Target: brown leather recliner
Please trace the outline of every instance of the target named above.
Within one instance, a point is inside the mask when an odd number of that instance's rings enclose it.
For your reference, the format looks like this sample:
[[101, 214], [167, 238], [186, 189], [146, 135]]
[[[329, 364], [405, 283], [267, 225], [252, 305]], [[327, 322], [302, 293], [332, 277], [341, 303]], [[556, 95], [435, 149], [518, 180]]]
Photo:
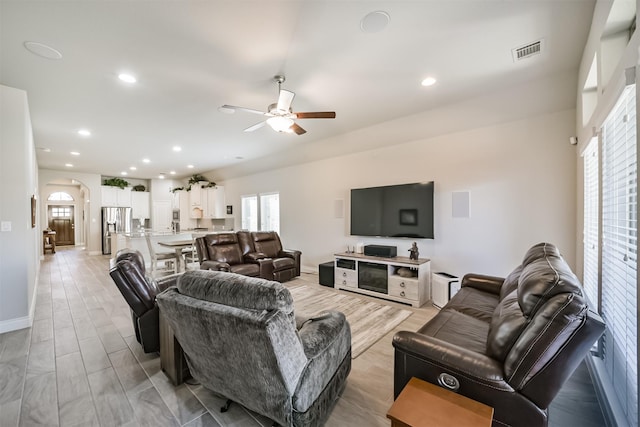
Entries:
[[230, 232], [231, 233], [222, 233], [210, 234], [196, 238], [196, 251], [197, 249], [201, 270], [225, 271], [252, 277], [259, 277], [271, 280], [273, 273], [272, 261], [264, 254], [249, 251], [243, 254], [238, 238], [238, 234]]
[[542, 243], [532, 247], [526, 254], [522, 263], [505, 278], [468, 274], [463, 278], [460, 291], [442, 308], [439, 313], [416, 332], [400, 331], [392, 338], [395, 350], [394, 391], [396, 398], [412, 376], [449, 389], [494, 408], [493, 426], [546, 426], [548, 422], [548, 406], [568, 378], [589, 352], [592, 345], [603, 333], [606, 325], [597, 313], [590, 311], [582, 292], [582, 286], [562, 257], [556, 247], [548, 243]]
[[127, 248], [118, 251], [115, 258], [111, 260], [110, 276], [113, 280], [130, 307], [134, 329], [137, 341], [141, 344], [145, 353], [159, 352], [159, 325], [158, 308], [156, 304], [156, 295], [171, 286], [176, 284], [177, 275], [163, 277], [162, 279], [156, 280], [145, 274], [145, 264], [143, 256], [139, 251]]
[[265, 256], [272, 259], [273, 267], [273, 280], [280, 282], [284, 282], [292, 279], [300, 275], [301, 252], [297, 250], [284, 250], [277, 232], [271, 231], [265, 231], [253, 232], [239, 231], [238, 234], [240, 242], [246, 242], [243, 250], [252, 250], [259, 253], [265, 254]]

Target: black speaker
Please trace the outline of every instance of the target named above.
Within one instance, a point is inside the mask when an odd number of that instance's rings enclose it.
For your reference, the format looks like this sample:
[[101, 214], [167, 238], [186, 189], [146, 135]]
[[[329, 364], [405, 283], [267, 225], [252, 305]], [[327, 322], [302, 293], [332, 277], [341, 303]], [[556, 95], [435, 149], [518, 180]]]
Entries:
[[397, 246], [375, 245], [364, 245], [364, 255], [370, 256], [385, 257], [389, 258], [397, 256]]

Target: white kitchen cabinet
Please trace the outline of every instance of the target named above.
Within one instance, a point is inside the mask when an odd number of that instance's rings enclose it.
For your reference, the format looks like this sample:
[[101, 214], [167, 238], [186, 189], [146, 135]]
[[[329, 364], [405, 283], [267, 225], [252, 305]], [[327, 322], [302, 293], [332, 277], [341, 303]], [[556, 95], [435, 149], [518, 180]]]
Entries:
[[131, 196], [132, 218], [137, 219], [143, 219], [150, 218], [150, 193], [146, 192], [132, 191]]
[[111, 186], [106, 186], [102, 185], [101, 188], [101, 196], [102, 206], [113, 207], [131, 207], [131, 187], [126, 187], [125, 189], [121, 189], [117, 187]]
[[190, 193], [185, 190], [179, 190], [174, 192], [173, 193], [173, 209], [179, 211], [180, 221], [180, 229], [183, 230], [194, 228], [196, 224], [192, 217], [190, 203]]
[[216, 186], [203, 189], [202, 202], [204, 207], [203, 217], [212, 219], [225, 218], [226, 216], [226, 206], [225, 191], [223, 186]]

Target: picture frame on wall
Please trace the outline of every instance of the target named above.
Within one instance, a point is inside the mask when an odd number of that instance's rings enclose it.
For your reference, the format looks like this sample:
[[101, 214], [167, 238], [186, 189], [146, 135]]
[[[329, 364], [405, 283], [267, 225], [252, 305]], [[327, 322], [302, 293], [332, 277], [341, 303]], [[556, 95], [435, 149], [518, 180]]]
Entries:
[[36, 226], [36, 199], [35, 195], [32, 195], [31, 198], [31, 224], [32, 228], [35, 228]]

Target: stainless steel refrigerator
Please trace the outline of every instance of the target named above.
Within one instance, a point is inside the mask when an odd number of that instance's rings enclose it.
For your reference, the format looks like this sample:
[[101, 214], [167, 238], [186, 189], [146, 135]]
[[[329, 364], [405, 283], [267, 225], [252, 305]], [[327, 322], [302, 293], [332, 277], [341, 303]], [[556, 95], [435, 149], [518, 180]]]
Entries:
[[111, 243], [112, 233], [127, 233], [131, 232], [132, 226], [132, 213], [130, 207], [102, 207], [102, 253], [106, 255], [111, 254]]

